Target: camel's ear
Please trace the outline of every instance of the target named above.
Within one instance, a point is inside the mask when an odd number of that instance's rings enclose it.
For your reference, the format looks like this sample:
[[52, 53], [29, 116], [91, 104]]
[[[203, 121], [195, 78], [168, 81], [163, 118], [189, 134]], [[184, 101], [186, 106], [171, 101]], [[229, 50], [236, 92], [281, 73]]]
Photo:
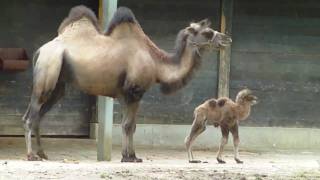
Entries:
[[198, 24], [203, 27], [204, 26], [208, 27], [212, 24], [211, 23], [207, 18], [205, 19], [204, 19], [200, 21], [199, 22]]
[[186, 30], [190, 33], [192, 34], [196, 34], [198, 32], [194, 29], [196, 28], [190, 27], [189, 26]]

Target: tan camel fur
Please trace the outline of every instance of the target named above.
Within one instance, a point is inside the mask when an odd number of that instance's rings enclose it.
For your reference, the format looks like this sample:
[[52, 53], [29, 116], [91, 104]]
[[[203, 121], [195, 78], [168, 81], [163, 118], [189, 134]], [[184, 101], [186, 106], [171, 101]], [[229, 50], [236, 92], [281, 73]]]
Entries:
[[[230, 45], [231, 38], [210, 28], [210, 22], [206, 20], [191, 24], [178, 33], [175, 51], [171, 54], [160, 49], [153, 43], [143, 31], [130, 9], [123, 7], [118, 8], [113, 17], [106, 32], [102, 34], [95, 14], [85, 6], [77, 6], [72, 8], [68, 16], [62, 23], [59, 28], [57, 37], [40, 47], [34, 57], [33, 87], [30, 104], [23, 118], [25, 129], [25, 134], [28, 160], [41, 160], [41, 158], [47, 158], [40, 144], [39, 124], [41, 119], [64, 94], [65, 84], [70, 84], [74, 87], [86, 93], [93, 95], [109, 96], [118, 99], [122, 107], [122, 162], [142, 162], [142, 159], [136, 157], [133, 142], [133, 137], [136, 127], [136, 115], [142, 95], [153, 85], [160, 84], [161, 91], [165, 94], [172, 93], [182, 88], [189, 82], [194, 71], [201, 64], [201, 58], [205, 51], [212, 49], [218, 49]], [[35, 135], [37, 151], [36, 155], [32, 152], [31, 135], [33, 131]]]
[[234, 151], [234, 158], [237, 163], [244, 163], [239, 158], [238, 148], [240, 140], [239, 139], [238, 129], [239, 127], [239, 122], [245, 120], [250, 115], [251, 107], [257, 103], [257, 97], [253, 95], [249, 89], [244, 89], [238, 93], [235, 102], [230, 99], [226, 97], [222, 97], [218, 99], [210, 99], [206, 101], [202, 104], [197, 107], [194, 112], [194, 119], [191, 130], [190, 134], [185, 138], [185, 144], [187, 149], [189, 161], [191, 163], [197, 163], [202, 162], [198, 160], [194, 160], [192, 152], [192, 144], [195, 140], [198, 135], [205, 131], [207, 122], [214, 125], [216, 127], [220, 126], [222, 134], [222, 137], [217, 156], [217, 161], [220, 163], [226, 163], [222, 158], [222, 153], [225, 145], [227, 144], [229, 132], [233, 135]]

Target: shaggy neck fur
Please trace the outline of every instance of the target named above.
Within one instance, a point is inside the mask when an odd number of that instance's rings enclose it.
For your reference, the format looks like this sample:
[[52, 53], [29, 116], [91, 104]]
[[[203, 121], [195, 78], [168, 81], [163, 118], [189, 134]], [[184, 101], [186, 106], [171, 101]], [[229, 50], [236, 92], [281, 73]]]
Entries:
[[238, 107], [237, 109], [238, 113], [237, 113], [239, 117], [237, 119], [241, 121], [242, 120], [248, 119], [247, 118], [250, 114], [251, 109], [251, 105], [250, 102], [243, 101], [241, 102], [236, 102]]
[[159, 66], [158, 69], [157, 79], [161, 86], [161, 90], [164, 94], [168, 94], [174, 92], [183, 87], [191, 80], [194, 71], [200, 66], [201, 62], [200, 56], [196, 51], [195, 47], [187, 43], [188, 34], [185, 33], [185, 30], [181, 30], [178, 35], [176, 41], [175, 51], [173, 54], [167, 55], [168, 60], [162, 61], [157, 61]]
[[130, 33], [130, 36], [136, 36], [149, 52], [151, 56], [155, 62], [158, 66], [158, 70], [156, 75], [157, 81], [161, 86], [161, 91], [166, 94], [171, 93], [181, 88], [187, 84], [190, 80], [194, 71], [200, 64], [200, 57], [196, 50], [194, 46], [188, 44], [187, 39], [188, 35], [185, 30], [181, 30], [178, 35], [176, 41], [175, 52], [172, 54], [168, 53], [156, 46], [144, 32], [133, 14], [130, 9], [124, 7], [120, 7], [116, 12], [113, 17], [105, 34], [105, 35], [110, 36], [118, 36], [116, 30], [118, 26], [124, 23], [128, 25], [130, 32], [134, 32], [135, 34]]

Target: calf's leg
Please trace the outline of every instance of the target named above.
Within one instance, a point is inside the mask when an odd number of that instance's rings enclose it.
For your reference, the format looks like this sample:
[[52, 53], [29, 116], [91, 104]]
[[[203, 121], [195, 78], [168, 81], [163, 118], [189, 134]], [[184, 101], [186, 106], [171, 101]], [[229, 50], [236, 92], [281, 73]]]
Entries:
[[219, 164], [220, 163], [222, 164], [227, 163], [222, 159], [222, 155], [224, 147], [227, 143], [228, 142], [229, 130], [228, 126], [224, 125], [222, 125], [220, 126], [221, 130], [222, 136], [219, 148], [217, 155], [217, 158], [216, 158]]
[[242, 163], [244, 162], [240, 160], [239, 157], [239, 145], [240, 141], [239, 136], [238, 127], [239, 127], [237, 123], [236, 125], [231, 128], [230, 131], [231, 132], [233, 136], [234, 152], [234, 158], [236, 162], [241, 164]]
[[192, 145], [195, 140], [201, 133], [205, 131], [206, 127], [206, 118], [203, 114], [199, 113], [195, 113], [195, 116], [190, 133], [185, 139], [185, 143], [188, 155], [189, 163], [199, 163], [202, 161], [198, 160], [194, 160], [193, 154], [192, 151]]

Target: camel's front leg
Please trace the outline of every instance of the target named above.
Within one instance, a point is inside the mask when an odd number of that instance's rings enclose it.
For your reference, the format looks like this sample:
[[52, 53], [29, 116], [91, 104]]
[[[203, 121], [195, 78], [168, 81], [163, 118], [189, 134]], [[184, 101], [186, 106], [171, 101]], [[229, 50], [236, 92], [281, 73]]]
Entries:
[[240, 141], [239, 137], [238, 128], [239, 127], [237, 123], [236, 125], [231, 128], [230, 130], [233, 136], [234, 150], [234, 158], [237, 163], [242, 163], [244, 162], [239, 159], [239, 145]]
[[122, 158], [121, 162], [142, 162], [142, 159], [136, 157], [133, 142], [133, 135], [135, 131], [136, 127], [136, 123], [135, 118], [139, 105], [139, 101], [134, 103], [126, 104], [123, 106], [122, 133]]
[[228, 142], [229, 130], [228, 126], [224, 125], [219, 126], [221, 127], [222, 136], [218, 152], [217, 157], [218, 164], [219, 163], [223, 163], [221, 164], [227, 163], [223, 160], [222, 159], [222, 154], [224, 147], [227, 143]]

